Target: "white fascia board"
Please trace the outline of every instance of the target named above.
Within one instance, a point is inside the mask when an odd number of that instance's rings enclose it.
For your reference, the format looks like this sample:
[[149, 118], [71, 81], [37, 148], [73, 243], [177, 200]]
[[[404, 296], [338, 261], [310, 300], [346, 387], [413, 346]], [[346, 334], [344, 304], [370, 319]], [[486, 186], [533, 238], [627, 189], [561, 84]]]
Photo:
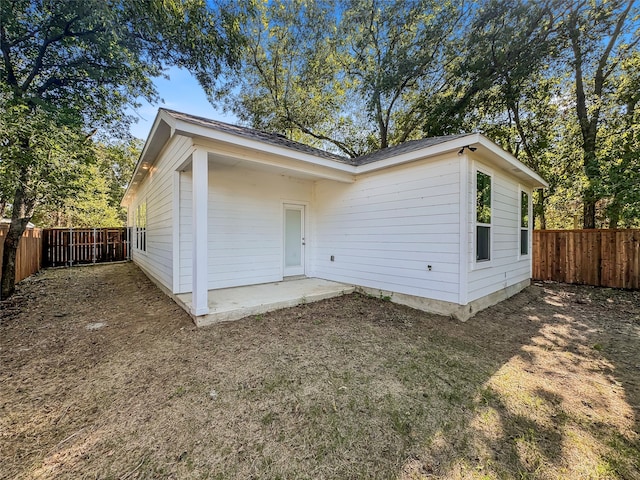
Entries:
[[312, 164], [352, 174], [356, 174], [356, 166], [345, 164], [333, 160], [327, 159], [310, 154], [282, 147], [217, 130], [203, 126], [191, 124], [177, 119], [175, 129], [177, 134], [188, 136], [196, 136], [250, 149], [255, 150]]
[[437, 156], [437, 155], [450, 152], [478, 142], [477, 134], [470, 135], [458, 138], [428, 147], [416, 150], [382, 160], [363, 165], [357, 166], [356, 173], [365, 173], [395, 166], [421, 159]]
[[[293, 177], [299, 173], [322, 179], [332, 180], [345, 183], [355, 183], [355, 174], [329, 167], [322, 166], [287, 157], [281, 157], [270, 154], [265, 154], [258, 158], [255, 154], [256, 151], [244, 145], [224, 143], [209, 139], [196, 138], [194, 146], [204, 149], [213, 154], [230, 157], [242, 161], [272, 167], [282, 171], [290, 172]], [[259, 153], [264, 154], [265, 150], [260, 150]]]
[[435, 145], [378, 161], [356, 167], [356, 174], [369, 172], [383, 169], [425, 158], [433, 157], [442, 154], [457, 151], [464, 147], [478, 145], [482, 146], [492, 156], [506, 163], [511, 169], [522, 173], [528, 177], [531, 185], [535, 188], [548, 188], [548, 183], [536, 173], [486, 137], [478, 133], [474, 133]]
[[[133, 180], [140, 175], [141, 168], [148, 154], [149, 149], [155, 138], [159, 126], [163, 121], [169, 125], [171, 129], [169, 139], [174, 136], [175, 130], [173, 118], [165, 112], [159, 109], [142, 151], [138, 159], [128, 185], [121, 201], [121, 206], [126, 207], [129, 203], [128, 197], [133, 191]], [[139, 183], [145, 175], [142, 175], [138, 182]], [[149, 166], [151, 166], [151, 161], [149, 161]]]
[[528, 176], [532, 180], [531, 185], [535, 188], [548, 188], [549, 184], [539, 175], [531, 169], [518, 160], [512, 155], [503, 149], [483, 135], [479, 134], [475, 134], [478, 136], [478, 143], [495, 155], [499, 157], [507, 163], [515, 171], [521, 172]]

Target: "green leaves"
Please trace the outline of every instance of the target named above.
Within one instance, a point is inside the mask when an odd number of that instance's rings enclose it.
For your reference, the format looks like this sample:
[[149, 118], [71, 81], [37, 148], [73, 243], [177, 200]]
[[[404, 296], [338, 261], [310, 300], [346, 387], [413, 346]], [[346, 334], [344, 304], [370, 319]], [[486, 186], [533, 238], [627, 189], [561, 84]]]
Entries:
[[597, 205], [597, 226], [609, 225], [629, 225], [639, 200], [637, 193], [636, 157], [627, 153], [638, 151], [634, 130], [638, 115], [625, 116], [624, 111], [637, 111], [639, 84], [637, 9], [631, 0], [601, 1], [567, 1], [484, 0], [475, 2], [418, 0], [400, 1], [357, 0], [277, 1], [259, 3], [241, 27], [248, 39], [238, 75], [216, 92], [228, 110], [256, 128], [278, 132], [299, 141], [354, 156], [415, 138], [469, 131], [482, 131], [552, 183], [549, 190], [535, 195], [536, 226], [545, 228], [548, 213], [550, 226], [573, 227], [575, 215], [583, 204]]
[[133, 104], [141, 97], [153, 103], [158, 100], [152, 80], [161, 73], [164, 65], [177, 65], [194, 71], [205, 88], [211, 90], [222, 68], [235, 62], [241, 41], [236, 17], [229, 16], [237, 10], [219, 1], [217, 11], [201, 0], [131, 0], [127, 1], [69, 0], [62, 2], [40, 1], [4, 2], [0, 5], [3, 61], [0, 65], [1, 82], [10, 88], [11, 95], [28, 103], [44, 102], [52, 106], [73, 109], [95, 125], [106, 127], [129, 120], [122, 115], [123, 106]]
[[368, 2], [356, 0], [339, 2], [298, 0], [293, 2], [275, 1], [258, 5], [257, 14], [244, 25], [244, 33], [249, 39], [239, 74], [218, 91], [218, 98], [243, 121], [257, 128], [279, 132], [314, 145], [328, 147], [350, 156], [355, 156], [421, 135], [421, 127], [426, 122], [432, 97], [448, 88], [446, 54], [449, 43], [456, 35], [456, 27], [465, 11], [456, 7], [463, 3], [426, 1]]
[[568, 62], [574, 83], [575, 112], [581, 135], [582, 162], [586, 183], [582, 193], [584, 206], [583, 217], [584, 228], [596, 228], [598, 202], [603, 199], [602, 172], [607, 163], [602, 150], [603, 131], [606, 127], [605, 110], [618, 107], [620, 98], [613, 93], [614, 79], [621, 74], [620, 64], [637, 52], [640, 30], [637, 23], [638, 7], [633, 0], [600, 1], [592, 0], [588, 2], [571, 2], [562, 29], [567, 37]]
[[[13, 216], [8, 236], [12, 247], [4, 250], [2, 293], [7, 296], [13, 288], [13, 264], [18, 239], [38, 205], [60, 205], [73, 195], [75, 201], [87, 194], [84, 204], [96, 199], [90, 192], [100, 192], [101, 201], [108, 203], [112, 188], [105, 177], [98, 175], [93, 159], [93, 147], [89, 140], [98, 131], [119, 135], [126, 134], [132, 118], [124, 114], [125, 107], [137, 104], [141, 97], [154, 104], [159, 99], [152, 78], [161, 75], [165, 66], [174, 65], [191, 69], [207, 91], [211, 91], [223, 67], [234, 65], [242, 41], [237, 16], [243, 13], [230, 2], [208, 2], [204, 0], [16, 0], [0, 2], [0, 123], [0, 203], [12, 202]], [[95, 213], [111, 211], [103, 205], [94, 209]], [[80, 180], [88, 172], [84, 186]], [[116, 218], [121, 213], [113, 209]]]
[[[0, 96], [4, 128], [0, 134], [3, 191], [10, 192], [16, 181], [22, 178], [30, 201], [35, 205], [52, 192], [63, 194], [67, 177], [59, 172], [73, 172], [86, 150], [86, 139], [98, 129], [122, 135], [132, 118], [124, 116], [124, 107], [135, 104], [141, 97], [153, 103], [158, 100], [152, 78], [160, 75], [165, 65], [177, 65], [192, 69], [206, 88], [211, 89], [223, 66], [234, 63], [241, 40], [237, 20], [229, 15], [236, 11], [221, 2], [215, 5], [221, 10], [212, 9], [204, 0], [70, 0], [59, 2], [18, 0], [0, 3], [0, 48], [2, 55], [0, 66]], [[60, 181], [55, 188], [43, 191], [41, 185], [54, 184], [58, 176]]]

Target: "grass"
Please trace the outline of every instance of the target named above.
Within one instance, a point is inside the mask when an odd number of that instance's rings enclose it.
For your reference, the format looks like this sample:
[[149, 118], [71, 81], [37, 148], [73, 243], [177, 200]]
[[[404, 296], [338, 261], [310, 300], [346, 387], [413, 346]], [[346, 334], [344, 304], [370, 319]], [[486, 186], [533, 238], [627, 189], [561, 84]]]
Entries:
[[[22, 285], [15, 300], [4, 304], [1, 318], [0, 465], [0, 478], [306, 478], [491, 479], [604, 478], [638, 479], [640, 470], [638, 428], [640, 390], [637, 374], [640, 339], [640, 305], [638, 293], [553, 285], [531, 289], [463, 323], [396, 305], [386, 299], [354, 294], [197, 330], [188, 317], [150, 284], [132, 264], [47, 272]], [[93, 332], [84, 327], [98, 319], [108, 325]], [[109, 294], [90, 295], [98, 289]]]

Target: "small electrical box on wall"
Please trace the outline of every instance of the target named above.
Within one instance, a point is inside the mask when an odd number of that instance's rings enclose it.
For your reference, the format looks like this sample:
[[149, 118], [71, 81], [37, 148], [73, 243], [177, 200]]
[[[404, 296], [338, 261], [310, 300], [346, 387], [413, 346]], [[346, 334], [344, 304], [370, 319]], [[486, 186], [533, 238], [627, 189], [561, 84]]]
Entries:
[[330, 261], [333, 262], [335, 261], [335, 259], [334, 255], [331, 255], [330, 257]]

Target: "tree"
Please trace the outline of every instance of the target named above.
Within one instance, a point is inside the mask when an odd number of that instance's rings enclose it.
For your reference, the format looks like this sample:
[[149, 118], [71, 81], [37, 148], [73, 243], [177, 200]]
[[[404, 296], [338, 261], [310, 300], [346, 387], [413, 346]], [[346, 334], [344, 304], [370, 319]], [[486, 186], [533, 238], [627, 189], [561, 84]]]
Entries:
[[90, 160], [77, 166], [76, 176], [70, 189], [75, 192], [72, 196], [58, 195], [46, 202], [40, 202], [35, 211], [32, 221], [39, 226], [48, 227], [109, 227], [126, 225], [126, 212], [120, 203], [142, 148], [142, 143], [138, 138], [125, 141], [112, 141], [108, 143], [93, 143], [87, 146], [87, 158]]
[[423, 0], [386, 2], [351, 0], [342, 18], [339, 31], [346, 49], [344, 69], [347, 75], [356, 79], [355, 90], [366, 106], [366, 110], [374, 121], [376, 138], [372, 144], [374, 150], [403, 142], [421, 135], [421, 127], [425, 122], [429, 111], [426, 107], [433, 98], [447, 88], [451, 79], [448, 75], [447, 67], [458, 55], [454, 54], [457, 34], [467, 13], [464, 2]]
[[615, 0], [611, 1], [589, 0], [575, 0], [570, 3], [570, 8], [563, 26], [569, 45], [569, 63], [574, 81], [575, 111], [582, 139], [581, 151], [586, 183], [583, 193], [583, 228], [596, 228], [596, 204], [605, 195], [601, 178], [603, 158], [600, 151], [600, 133], [603, 109], [611, 100], [612, 84], [622, 62], [634, 52], [640, 40], [640, 31], [635, 20], [634, 6], [638, 9], [635, 0]]
[[[560, 82], [551, 64], [558, 47], [556, 13], [551, 2], [535, 2], [504, 0], [489, 0], [478, 8], [467, 39], [467, 60], [461, 63], [459, 75], [468, 77], [471, 91], [475, 92], [472, 103], [475, 107], [476, 122], [474, 126], [484, 131], [504, 148], [537, 172], [547, 177], [550, 173], [550, 151], [558, 140], [555, 125], [559, 112], [557, 99], [560, 95]], [[534, 214], [541, 228], [546, 228], [545, 209], [545, 191], [539, 191], [535, 197]]]
[[339, 131], [341, 122], [345, 123], [341, 113], [346, 107], [346, 82], [339, 74], [339, 65], [335, 48], [336, 34], [336, 13], [331, 1], [307, 1], [303, 0], [277, 1], [259, 4], [254, 15], [247, 16], [242, 30], [247, 39], [239, 75], [227, 78], [225, 84], [217, 91], [216, 98], [224, 101], [225, 108], [232, 111], [242, 121], [250, 124], [255, 128], [283, 133], [294, 139], [316, 146], [327, 144], [351, 156], [357, 155], [358, 149], [346, 141]]
[[582, 209], [583, 226], [593, 228], [606, 213], [610, 226], [634, 224], [632, 215], [639, 210], [637, 99], [639, 87], [637, 55], [640, 38], [637, 3], [632, 0], [539, 0], [498, 0], [466, 1], [398, 0], [275, 0], [259, 5], [259, 15], [242, 26], [250, 41], [243, 56], [241, 73], [227, 89], [218, 91], [228, 107], [245, 122], [315, 146], [327, 147], [353, 157], [415, 138], [477, 130], [484, 131], [514, 155], [549, 180], [551, 189], [535, 193], [534, 212], [540, 226], [557, 226], [574, 226], [576, 210]]
[[206, 89], [210, 92], [223, 66], [233, 62], [236, 48], [240, 41], [234, 9], [230, 7], [213, 11], [204, 0], [68, 0], [63, 2], [47, 0], [16, 0], [0, 2], [0, 101], [3, 112], [2, 122], [5, 127], [0, 134], [1, 192], [12, 205], [12, 220], [5, 240], [0, 294], [4, 299], [13, 292], [15, 280], [15, 257], [20, 238], [37, 205], [49, 194], [59, 195], [72, 183], [69, 177], [74, 175], [74, 162], [82, 161], [82, 148], [98, 128], [124, 129], [132, 119], [123, 114], [124, 106], [135, 104], [140, 96], [152, 102], [158, 99], [151, 79], [161, 74], [164, 65], [177, 65], [192, 70]]
[[122, 225], [126, 225], [126, 210], [120, 205], [127, 186], [132, 176], [136, 164], [144, 145], [141, 140], [134, 138], [124, 142], [113, 142], [106, 144], [104, 143], [97, 145], [97, 159], [100, 172], [105, 178], [108, 188], [108, 201], [110, 208], [115, 209], [118, 213], [118, 217]]
[[425, 125], [431, 124], [433, 97], [452, 88], [449, 65], [457, 56], [455, 41], [467, 12], [464, 1], [400, 0], [392, 2], [375, 0], [311, 1], [298, 0], [291, 2], [277, 0], [261, 5], [259, 17], [253, 17], [243, 28], [249, 40], [242, 62], [241, 73], [220, 91], [218, 98], [224, 98], [227, 108], [254, 127], [279, 132], [311, 144], [326, 145], [352, 157], [423, 135]]
[[628, 227], [640, 227], [640, 157], [638, 153], [640, 149], [640, 52], [636, 51], [621, 63], [621, 72], [615, 80], [615, 105], [607, 114], [605, 121], [602, 149], [606, 167], [602, 173], [609, 201], [606, 212], [609, 219], [609, 228], [618, 228], [621, 224]]
[[[12, 203], [12, 226], [17, 222], [26, 227], [37, 204], [52, 202], [54, 198], [69, 196], [73, 190], [73, 186], [79, 177], [79, 173], [92, 153], [92, 144], [72, 118], [68, 118], [59, 112], [48, 112], [39, 107], [33, 108], [21, 104], [1, 106], [0, 129], [7, 138], [15, 138], [21, 141], [4, 141], [0, 146], [0, 160], [3, 190], [12, 194], [5, 199]], [[5, 250], [10, 236], [5, 242]]]

